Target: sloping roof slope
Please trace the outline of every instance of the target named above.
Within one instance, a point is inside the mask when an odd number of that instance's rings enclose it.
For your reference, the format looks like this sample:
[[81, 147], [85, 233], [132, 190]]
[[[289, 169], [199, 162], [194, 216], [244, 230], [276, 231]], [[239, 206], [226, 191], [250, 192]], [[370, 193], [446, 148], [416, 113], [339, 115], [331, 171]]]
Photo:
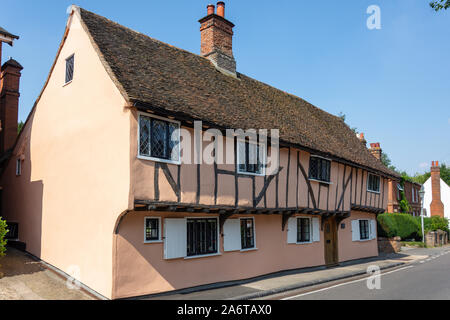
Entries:
[[280, 137], [282, 141], [314, 150], [393, 176], [398, 175], [388, 169], [365, 148], [350, 128], [339, 118], [328, 113], [297, 97], [255, 80], [242, 74], [238, 74], [238, 79], [222, 74], [206, 58], [174, 47], [132, 30], [86, 10], [80, 8], [82, 22], [99, 50], [100, 55], [112, 77], [126, 98], [131, 102], [142, 102], [168, 111], [187, 115], [195, 119], [201, 119], [226, 128], [258, 129], [263, 128], [280, 130]]

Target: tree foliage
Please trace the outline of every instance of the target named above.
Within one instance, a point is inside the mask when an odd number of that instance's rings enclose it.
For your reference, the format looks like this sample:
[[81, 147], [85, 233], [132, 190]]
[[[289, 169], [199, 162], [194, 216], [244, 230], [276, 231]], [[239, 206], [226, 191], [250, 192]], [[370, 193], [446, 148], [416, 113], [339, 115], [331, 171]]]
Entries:
[[5, 220], [2, 220], [1, 216], [0, 218], [0, 257], [3, 257], [5, 254], [6, 250], [6, 246], [7, 242], [5, 238], [7, 233], [10, 231], [7, 229], [7, 225]]
[[22, 130], [24, 126], [24, 121], [23, 123], [22, 121], [18, 123], [18, 133], [19, 135]]
[[449, 8], [450, 8], [450, 0], [435, 0], [437, 1], [432, 1], [430, 4], [431, 8], [433, 8], [436, 12], [441, 10], [445, 10]]

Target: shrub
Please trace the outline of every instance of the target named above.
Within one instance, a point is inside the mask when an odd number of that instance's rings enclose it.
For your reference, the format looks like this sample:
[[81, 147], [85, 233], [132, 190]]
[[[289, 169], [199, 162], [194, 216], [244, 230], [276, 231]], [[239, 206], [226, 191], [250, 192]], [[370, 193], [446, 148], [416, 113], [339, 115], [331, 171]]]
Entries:
[[[425, 218], [424, 219], [424, 225], [425, 233], [427, 233], [431, 231], [434, 231], [441, 230], [446, 232], [449, 233], [449, 223], [448, 219], [439, 217], [440, 216], [434, 216], [430, 218], [429, 217]], [[421, 227], [421, 218], [419, 217], [415, 217], [418, 222]]]
[[419, 222], [412, 216], [408, 214], [391, 214], [380, 214], [378, 217], [378, 232], [379, 236], [384, 237], [392, 238], [393, 237], [400, 237], [403, 239], [421, 239], [421, 226]]
[[2, 257], [5, 255], [6, 249], [6, 245], [7, 241], [6, 241], [5, 237], [9, 230], [7, 230], [7, 226], [6, 221], [2, 220], [1, 216], [0, 219], [0, 257]]

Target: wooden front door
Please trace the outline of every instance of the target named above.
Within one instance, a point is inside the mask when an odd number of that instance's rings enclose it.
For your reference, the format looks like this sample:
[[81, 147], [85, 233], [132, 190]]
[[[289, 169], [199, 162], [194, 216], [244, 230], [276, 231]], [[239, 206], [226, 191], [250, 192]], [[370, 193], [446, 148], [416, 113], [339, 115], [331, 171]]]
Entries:
[[337, 235], [337, 223], [335, 217], [332, 217], [327, 219], [324, 223], [324, 230], [325, 252], [325, 262], [327, 266], [334, 266], [338, 264], [338, 253], [337, 240], [338, 242]]

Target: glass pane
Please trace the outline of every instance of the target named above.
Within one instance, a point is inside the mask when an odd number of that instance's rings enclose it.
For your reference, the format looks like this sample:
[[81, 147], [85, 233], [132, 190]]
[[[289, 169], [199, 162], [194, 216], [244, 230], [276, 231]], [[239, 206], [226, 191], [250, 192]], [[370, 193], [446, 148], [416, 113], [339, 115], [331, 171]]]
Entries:
[[238, 141], [238, 161], [239, 171], [242, 172], [246, 172], [246, 149], [245, 142], [241, 141]]
[[139, 152], [140, 150], [140, 155], [145, 156], [150, 156], [150, 117], [140, 116], [140, 147]]
[[161, 158], [166, 159], [167, 157], [166, 153], [167, 133], [167, 123], [163, 121], [152, 119], [151, 144], [151, 153], [152, 157]]

